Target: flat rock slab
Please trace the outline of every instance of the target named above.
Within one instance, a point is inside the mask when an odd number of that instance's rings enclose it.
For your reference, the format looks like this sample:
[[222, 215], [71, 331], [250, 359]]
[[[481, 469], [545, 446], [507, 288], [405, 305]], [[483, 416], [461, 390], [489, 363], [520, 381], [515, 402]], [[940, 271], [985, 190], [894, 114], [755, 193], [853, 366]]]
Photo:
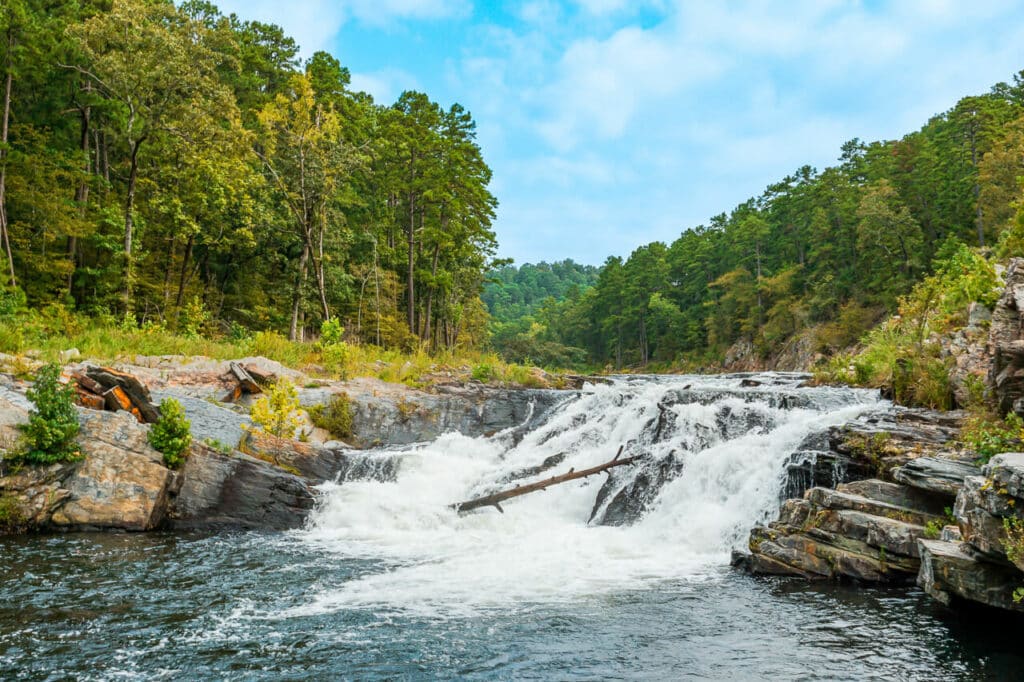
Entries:
[[836, 485], [836, 491], [855, 495], [934, 516], [942, 516], [949, 500], [943, 495], [937, 496], [928, 492], [905, 485], [885, 481], [877, 479], [867, 479]]
[[1013, 593], [1015, 589], [1024, 585], [1024, 574], [1010, 566], [984, 560], [974, 553], [965, 544], [921, 539], [919, 543], [921, 567], [918, 577], [918, 585], [931, 596], [945, 605], [951, 605], [957, 598], [1011, 611], [1024, 612], [1024, 604], [1014, 602]]
[[910, 461], [892, 471], [895, 480], [915, 488], [945, 495], [952, 499], [956, 496], [966, 477], [980, 474], [982, 469], [972, 464], [943, 458], [931, 457], [921, 457]]
[[194, 440], [201, 442], [208, 440], [218, 442], [227, 447], [236, 448], [245, 433], [245, 427], [252, 426], [252, 421], [248, 416], [206, 400], [186, 394], [183, 390], [171, 388], [152, 392], [154, 401], [158, 403], [167, 398], [172, 398], [180, 402], [190, 423], [190, 429]]
[[937, 521], [939, 517], [911, 509], [842, 491], [825, 488], [813, 488], [806, 493], [805, 498], [813, 504], [826, 509], [841, 510], [854, 510], [862, 513], [922, 526], [931, 521]]

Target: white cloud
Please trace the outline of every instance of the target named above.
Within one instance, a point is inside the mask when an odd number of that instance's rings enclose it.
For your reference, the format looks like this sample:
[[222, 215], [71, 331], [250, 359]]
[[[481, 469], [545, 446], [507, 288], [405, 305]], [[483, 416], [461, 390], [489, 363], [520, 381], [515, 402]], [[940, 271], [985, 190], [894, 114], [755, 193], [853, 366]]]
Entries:
[[308, 0], [301, 2], [282, 2], [278, 0], [217, 0], [217, 4], [223, 13], [228, 14], [233, 12], [243, 19], [253, 19], [282, 26], [299, 43], [303, 55], [310, 56], [315, 51], [329, 48], [333, 39], [347, 22], [355, 20], [368, 25], [380, 27], [398, 20], [425, 19], [438, 19], [464, 15], [472, 9], [471, 0]]

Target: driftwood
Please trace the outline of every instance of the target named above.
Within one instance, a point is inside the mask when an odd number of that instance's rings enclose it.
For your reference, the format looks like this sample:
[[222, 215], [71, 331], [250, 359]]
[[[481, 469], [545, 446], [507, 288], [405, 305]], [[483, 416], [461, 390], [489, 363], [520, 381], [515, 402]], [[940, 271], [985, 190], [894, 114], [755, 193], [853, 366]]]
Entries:
[[558, 475], [533, 483], [516, 487], [451, 505], [452, 508], [461, 513], [488, 506], [494, 506], [500, 512], [504, 513], [500, 503], [506, 500], [540, 490], [546, 490], [547, 487], [605, 472], [614, 467], [629, 465], [638, 459], [637, 457], [619, 458], [624, 448], [620, 446], [615, 458], [608, 462], [594, 467], [578, 471], [571, 469], [566, 473]]
[[236, 379], [236, 384], [232, 389], [222, 400], [222, 402], [232, 403], [239, 399], [244, 394], [257, 394], [262, 392], [260, 385], [251, 373], [244, 367], [235, 362], [229, 362], [229, 373]]
[[148, 389], [134, 376], [109, 368], [91, 366], [85, 368], [84, 372], [74, 372], [69, 377], [75, 381], [77, 399], [80, 404], [91, 409], [116, 411], [121, 410], [130, 412], [140, 423], [153, 423], [159, 419], [159, 410], [152, 402]]

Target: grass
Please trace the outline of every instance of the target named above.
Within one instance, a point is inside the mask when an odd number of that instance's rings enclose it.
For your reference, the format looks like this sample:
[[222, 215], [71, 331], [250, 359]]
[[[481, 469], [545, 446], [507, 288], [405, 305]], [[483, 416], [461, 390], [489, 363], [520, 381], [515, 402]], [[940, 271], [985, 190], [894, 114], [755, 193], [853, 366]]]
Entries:
[[132, 357], [170, 355], [228, 360], [251, 356], [262, 356], [319, 378], [330, 379], [373, 377], [390, 382], [422, 387], [444, 380], [467, 381], [473, 378], [474, 368], [488, 367], [485, 384], [542, 388], [564, 386], [566, 380], [560, 375], [547, 375], [536, 368], [504, 362], [496, 353], [473, 349], [443, 350], [434, 354], [421, 347], [409, 352], [368, 345], [341, 343], [326, 344], [291, 341], [279, 333], [263, 331], [239, 338], [210, 338], [195, 334], [181, 335], [154, 324], [139, 326], [120, 323], [110, 318], [92, 319], [52, 305], [46, 311], [26, 313], [0, 323], [0, 352], [13, 355], [19, 373], [28, 372], [25, 353], [32, 352], [36, 360], [56, 362], [61, 352], [76, 347], [84, 357], [99, 362], [130, 361]]

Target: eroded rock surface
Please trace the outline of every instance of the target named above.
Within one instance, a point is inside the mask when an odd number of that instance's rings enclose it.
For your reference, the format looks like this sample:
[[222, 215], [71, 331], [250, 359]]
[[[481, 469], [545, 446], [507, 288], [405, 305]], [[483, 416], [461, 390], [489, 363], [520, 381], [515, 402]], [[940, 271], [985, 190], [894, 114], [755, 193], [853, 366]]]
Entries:
[[1006, 287], [992, 312], [989, 342], [991, 361], [988, 378], [1002, 414], [1012, 412], [1024, 416], [1024, 258], [1013, 258], [1006, 272]]

